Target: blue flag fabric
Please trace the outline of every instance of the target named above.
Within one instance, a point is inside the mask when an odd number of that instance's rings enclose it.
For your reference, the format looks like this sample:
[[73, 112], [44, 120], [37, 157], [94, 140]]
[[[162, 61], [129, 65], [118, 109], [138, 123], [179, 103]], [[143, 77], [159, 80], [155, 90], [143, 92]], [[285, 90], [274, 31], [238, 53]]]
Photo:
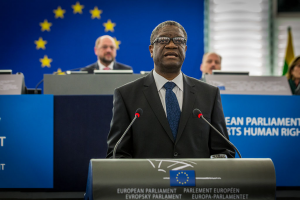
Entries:
[[95, 42], [98, 37], [104, 35], [109, 35], [114, 38], [118, 47], [116, 61], [131, 66], [136, 74], [142, 71], [152, 71], [154, 64], [149, 52], [150, 36], [152, 31], [159, 23], [169, 20], [173, 20], [182, 24], [188, 34], [186, 58], [182, 68], [183, 73], [199, 79], [201, 73], [199, 69], [204, 51], [204, 0], [188, 0], [184, 1], [178, 0], [155, 0], [149, 1], [127, 0], [113, 0], [109, 1], [99, 0], [29, 0], [2, 0], [0, 4], [1, 8], [0, 17], [0, 69], [12, 69], [14, 74], [21, 71], [24, 75], [26, 87], [33, 88], [43, 78], [43, 74], [51, 74], [55, 72], [84, 67], [97, 61], [94, 49]]
[[183, 186], [184, 187], [188, 186], [192, 187], [196, 186], [195, 181], [195, 171], [193, 170], [178, 170], [174, 171], [170, 171], [170, 186], [173, 187]]

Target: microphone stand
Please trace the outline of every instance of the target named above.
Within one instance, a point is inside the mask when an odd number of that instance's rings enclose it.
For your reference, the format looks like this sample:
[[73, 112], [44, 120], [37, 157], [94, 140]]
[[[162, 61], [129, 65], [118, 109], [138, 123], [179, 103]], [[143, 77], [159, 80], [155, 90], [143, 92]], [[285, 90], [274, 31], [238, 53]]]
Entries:
[[224, 136], [222, 135], [224, 134], [222, 134], [213, 126], [202, 116], [204, 115], [199, 116], [208, 124], [218, 133], [219, 133], [219, 135], [223, 137], [237, 152], [240, 158], [242, 158], [241, 154], [240, 153], [236, 147]]
[[134, 118], [123, 134], [116, 144], [113, 151], [113, 159], [115, 159], [115, 156], [117, 148], [120, 143], [125, 135], [128, 131], [132, 125], [138, 117], [136, 114]]

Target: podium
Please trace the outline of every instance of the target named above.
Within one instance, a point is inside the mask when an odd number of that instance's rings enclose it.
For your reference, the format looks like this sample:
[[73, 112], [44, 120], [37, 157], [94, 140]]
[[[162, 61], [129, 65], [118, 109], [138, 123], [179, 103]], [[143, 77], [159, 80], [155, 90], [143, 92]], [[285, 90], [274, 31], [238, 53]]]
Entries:
[[275, 171], [273, 163], [271, 159], [175, 159], [91, 159], [89, 167], [88, 178], [85, 199], [86, 200], [115, 199], [113, 200], [124, 199], [199, 199], [275, 199], [276, 185]]
[[56, 75], [44, 74], [44, 94], [63, 95], [111, 95], [114, 93], [114, 89], [137, 79], [146, 76], [141, 74], [88, 74], [66, 75]]

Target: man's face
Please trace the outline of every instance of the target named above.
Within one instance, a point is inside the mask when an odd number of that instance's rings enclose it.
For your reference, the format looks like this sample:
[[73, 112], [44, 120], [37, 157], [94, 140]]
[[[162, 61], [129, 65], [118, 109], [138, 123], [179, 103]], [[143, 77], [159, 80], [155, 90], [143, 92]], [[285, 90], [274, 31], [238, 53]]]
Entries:
[[[154, 44], [149, 46], [149, 49], [154, 62], [155, 69], [161, 71], [159, 72], [167, 73], [171, 73], [178, 72], [181, 68], [182, 65], [185, 58], [185, 55], [187, 48], [186, 44], [183, 44], [175, 45], [172, 40], [167, 44], [154, 43]], [[178, 37], [183, 37], [184, 39], [184, 34], [182, 30], [175, 26], [169, 25], [170, 26], [166, 26], [159, 30], [155, 38], [160, 37], [167, 37], [171, 38]]]
[[213, 53], [206, 55], [203, 60], [203, 64], [202, 62], [200, 69], [203, 73], [212, 74], [212, 70], [220, 70], [221, 68], [221, 58], [217, 55]]
[[94, 49], [95, 53], [100, 61], [101, 63], [106, 64], [110, 64], [115, 59], [116, 55], [116, 50], [115, 43], [112, 39], [108, 37], [104, 37], [103, 39], [102, 37], [99, 43]]

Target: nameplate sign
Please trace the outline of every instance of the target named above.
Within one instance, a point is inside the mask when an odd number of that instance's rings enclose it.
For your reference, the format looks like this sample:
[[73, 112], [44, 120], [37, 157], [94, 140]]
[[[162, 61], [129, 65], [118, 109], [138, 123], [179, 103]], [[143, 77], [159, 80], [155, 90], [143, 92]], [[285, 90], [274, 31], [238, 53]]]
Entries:
[[9, 94], [7, 95], [14, 94], [21, 94], [25, 92], [24, 77], [21, 73], [20, 75], [0, 75], [0, 95], [4, 95]]

